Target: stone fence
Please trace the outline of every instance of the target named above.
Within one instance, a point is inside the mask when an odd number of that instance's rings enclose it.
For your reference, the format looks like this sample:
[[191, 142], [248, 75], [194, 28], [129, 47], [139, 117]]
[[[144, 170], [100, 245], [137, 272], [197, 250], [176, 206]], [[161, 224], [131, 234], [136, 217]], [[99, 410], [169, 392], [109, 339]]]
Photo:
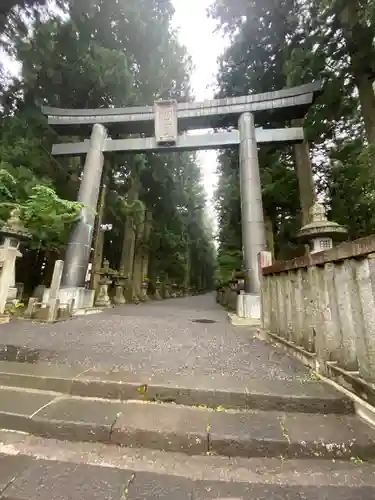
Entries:
[[228, 309], [232, 311], [236, 311], [237, 299], [238, 294], [237, 287], [237, 282], [233, 280], [229, 283], [223, 284], [217, 289], [216, 298], [217, 303]]
[[292, 348], [306, 361], [318, 371], [334, 377], [368, 400], [375, 401], [375, 307], [375, 235], [369, 237], [345, 243], [326, 251], [284, 262], [278, 262], [262, 269], [262, 316], [263, 328], [288, 348]]

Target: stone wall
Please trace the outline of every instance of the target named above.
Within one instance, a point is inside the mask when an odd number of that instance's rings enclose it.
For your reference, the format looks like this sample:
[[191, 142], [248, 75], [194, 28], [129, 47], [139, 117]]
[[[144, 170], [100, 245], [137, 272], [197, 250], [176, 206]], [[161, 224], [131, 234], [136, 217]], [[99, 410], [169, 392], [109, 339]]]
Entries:
[[228, 285], [227, 285], [220, 287], [217, 291], [216, 300], [219, 304], [228, 309], [232, 311], [236, 311], [237, 298], [237, 294], [238, 296], [237, 290], [235, 290]]
[[327, 251], [285, 262], [277, 262], [263, 269], [262, 290], [262, 319], [264, 328], [284, 343], [314, 361], [315, 368], [330, 375], [333, 371], [348, 382], [352, 389], [356, 384], [362, 387], [375, 383], [375, 235], [343, 244]]

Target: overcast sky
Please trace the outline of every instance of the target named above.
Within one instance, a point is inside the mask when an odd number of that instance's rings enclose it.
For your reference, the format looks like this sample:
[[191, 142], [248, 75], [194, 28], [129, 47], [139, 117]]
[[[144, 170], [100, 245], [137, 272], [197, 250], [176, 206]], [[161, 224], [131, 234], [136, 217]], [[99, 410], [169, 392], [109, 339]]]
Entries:
[[[198, 101], [209, 99], [213, 97], [217, 71], [217, 58], [223, 51], [225, 47], [225, 43], [221, 36], [214, 33], [215, 23], [207, 17], [206, 12], [213, 0], [172, 0], [176, 11], [174, 22], [176, 27], [180, 29], [180, 40], [186, 47], [192, 58], [195, 68], [191, 78], [195, 96]], [[213, 216], [213, 207], [212, 200], [216, 185], [217, 180], [216, 173], [216, 151], [205, 151], [198, 153], [204, 179], [204, 183], [209, 201], [209, 211]]]

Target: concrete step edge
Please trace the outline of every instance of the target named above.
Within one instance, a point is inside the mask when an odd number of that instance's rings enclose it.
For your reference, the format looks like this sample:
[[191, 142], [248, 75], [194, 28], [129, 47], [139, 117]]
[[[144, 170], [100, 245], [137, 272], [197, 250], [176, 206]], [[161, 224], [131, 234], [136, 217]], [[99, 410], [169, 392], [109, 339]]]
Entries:
[[176, 498], [176, 492], [181, 500], [195, 498], [206, 499], [210, 498], [239, 500], [252, 499], [267, 500], [272, 497], [281, 500], [302, 498], [309, 500], [328, 498], [332, 500], [353, 500], [373, 498], [375, 490], [372, 479], [362, 475], [361, 480], [356, 483], [347, 479], [343, 484], [327, 484], [326, 478], [331, 474], [328, 470], [323, 476], [312, 475], [309, 484], [296, 480], [297, 475], [292, 471], [281, 476], [280, 481], [262, 479], [251, 473], [248, 481], [231, 480], [222, 476], [218, 479], [194, 478], [174, 475], [165, 471], [159, 473], [139, 471], [129, 468], [115, 468], [97, 464], [73, 463], [69, 461], [47, 461], [43, 457], [17, 456], [0, 456], [0, 461], [3, 471], [0, 494], [3, 500], [21, 500], [27, 498], [68, 498], [76, 499], [85, 498], [107, 498], [110, 484], [115, 486], [120, 495], [115, 498], [142, 499], [158, 498], [157, 492], [163, 491], [163, 498]]
[[304, 459], [313, 458], [367, 461], [375, 458], [375, 443], [341, 443], [342, 448], [330, 447], [330, 443], [310, 442], [286, 442], [282, 439], [275, 440], [259, 437], [245, 439], [234, 436], [211, 436], [209, 442], [205, 433], [197, 434], [162, 434], [157, 431], [142, 429], [125, 429], [117, 430], [113, 433], [107, 427], [92, 423], [39, 419], [32, 420], [24, 417], [0, 413], [0, 429], [18, 431], [50, 439], [55, 439], [63, 441], [100, 443], [131, 448], [137, 447], [176, 453], [184, 453], [188, 455], [200, 455], [251, 458], [252, 457], [263, 457], [267, 458], [278, 457], [285, 459]]
[[[375, 487], [375, 464], [364, 462], [358, 463], [336, 460], [299, 459], [263, 458], [240, 458], [230, 459], [219, 456], [186, 456], [186, 454], [134, 448], [119, 447], [98, 443], [81, 442], [77, 443], [58, 441], [15, 432], [0, 431], [0, 455], [25, 456], [50, 461], [66, 462], [94, 466], [104, 464], [109, 467], [140, 472], [163, 474], [167, 473], [175, 477], [182, 477], [194, 480], [229, 481], [249, 483], [310, 485], [341, 486], [351, 486], [366, 485]], [[224, 468], [226, 472], [223, 478]]]
[[290, 412], [333, 414], [352, 414], [354, 410], [354, 405], [350, 398], [335, 391], [326, 395], [290, 394], [283, 394], [279, 389], [272, 392], [248, 391], [222, 390], [166, 385], [155, 382], [144, 383], [144, 379], [140, 378], [140, 382], [117, 381], [108, 379], [91, 376], [86, 378], [84, 374], [77, 376], [71, 376], [58, 375], [44, 376], [25, 373], [17, 373], [7, 372], [0, 368], [0, 386], [56, 392], [69, 395], [126, 401], [133, 400], [167, 402], [191, 406], [203, 405], [212, 408], [220, 407], [238, 409], [255, 409], [272, 411], [279, 410]]
[[[287, 458], [331, 458], [350, 459], [357, 457], [364, 459], [375, 458], [375, 432], [353, 439], [353, 434], [347, 434], [343, 439], [336, 442], [328, 438], [323, 439], [319, 437], [319, 426], [325, 423], [331, 426], [337, 424], [324, 415], [323, 422], [314, 420], [315, 415], [287, 414], [280, 412], [216, 412], [211, 410], [159, 404], [126, 403], [95, 400], [86, 401], [79, 398], [54, 397], [31, 415], [23, 415], [5, 411], [0, 411], [0, 428], [9, 430], [20, 431], [39, 436], [61, 440], [105, 443], [128, 447], [139, 447], [172, 452], [181, 452], [190, 455], [198, 455], [211, 454], [232, 457], [270, 457], [281, 456]], [[338, 417], [337, 425], [349, 426], [354, 422], [353, 417]], [[296, 422], [297, 430], [291, 437], [283, 426], [285, 416], [288, 420], [289, 429]], [[64, 418], [64, 414], [80, 416]], [[367, 427], [364, 422], [361, 429], [367, 431]], [[301, 424], [303, 418], [302, 431], [297, 429]]]

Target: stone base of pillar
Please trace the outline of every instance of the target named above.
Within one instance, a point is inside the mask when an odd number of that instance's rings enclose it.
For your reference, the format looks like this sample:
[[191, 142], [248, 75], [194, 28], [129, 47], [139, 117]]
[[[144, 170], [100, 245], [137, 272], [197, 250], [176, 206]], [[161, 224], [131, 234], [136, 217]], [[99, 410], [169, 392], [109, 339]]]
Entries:
[[229, 314], [229, 319], [231, 323], [235, 326], [261, 326], [261, 306], [260, 295], [254, 294], [240, 293], [237, 297], [236, 314]]
[[126, 300], [124, 296], [123, 287], [124, 286], [117, 285], [115, 289], [115, 295], [113, 299], [114, 304], [119, 305], [121, 305], [126, 304]]
[[[74, 314], [79, 310], [91, 309], [94, 305], [94, 298], [95, 294], [94, 290], [83, 288], [85, 287], [65, 287], [58, 290], [57, 295], [61, 305], [72, 304]], [[48, 304], [50, 300], [50, 288], [44, 289], [42, 303], [44, 304]]]

